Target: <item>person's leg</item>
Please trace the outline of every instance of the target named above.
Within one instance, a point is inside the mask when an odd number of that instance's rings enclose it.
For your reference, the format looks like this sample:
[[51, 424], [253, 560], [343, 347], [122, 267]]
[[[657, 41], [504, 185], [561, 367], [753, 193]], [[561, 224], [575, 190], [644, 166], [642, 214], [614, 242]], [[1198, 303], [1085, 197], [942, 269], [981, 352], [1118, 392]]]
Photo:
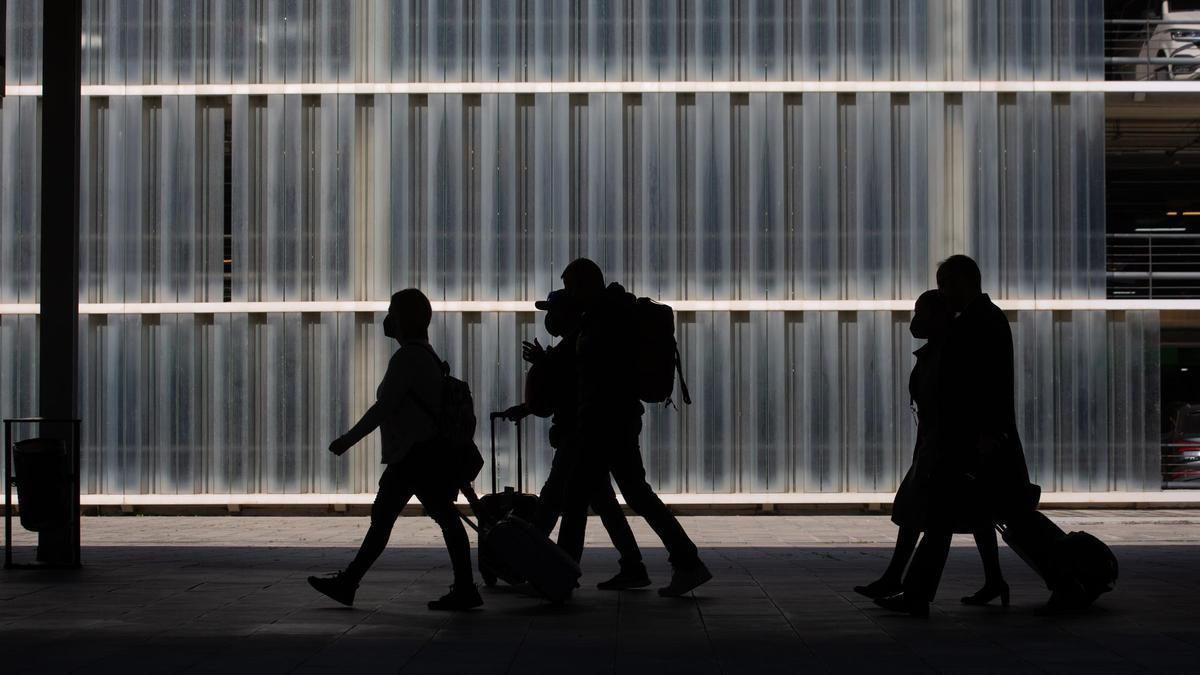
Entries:
[[359, 583], [368, 570], [386, 548], [394, 523], [413, 494], [413, 490], [404, 476], [401, 467], [388, 466], [379, 482], [379, 490], [371, 510], [370, 525], [357, 554], [347, 568], [345, 573], [349, 580], [355, 584]]
[[428, 516], [434, 520], [440, 527], [452, 566], [455, 584], [474, 585], [470, 551], [470, 541], [452, 496], [448, 498], [445, 490], [421, 490], [417, 495]]
[[888, 566], [884, 573], [883, 578], [893, 582], [897, 585], [901, 583], [904, 572], [917, 546], [921, 532], [916, 529], [901, 527], [898, 532], [893, 554]]
[[575, 464], [567, 483], [564, 498], [564, 503], [558, 537], [558, 545], [577, 562], [581, 561], [586, 531], [588, 511], [591, 495], [595, 488], [597, 466], [581, 458]]
[[454, 581], [448, 594], [427, 603], [430, 610], [467, 610], [484, 604], [474, 583], [469, 540], [454, 501], [458, 490], [429, 486], [418, 491], [417, 495], [427, 514], [440, 526], [452, 565]]
[[619, 569], [616, 575], [597, 584], [599, 590], [625, 590], [645, 587], [652, 583], [642, 559], [642, 554], [628, 521], [612, 487], [609, 475], [605, 473], [602, 480], [595, 485], [592, 494], [592, 508], [600, 517], [614, 546], [620, 554]]
[[345, 605], [352, 605], [357, 587], [367, 571], [385, 549], [394, 523], [404, 506], [412, 496], [412, 492], [403, 478], [403, 472], [389, 466], [381, 477], [378, 492], [371, 511], [371, 524], [356, 556], [345, 571], [324, 577], [310, 576], [307, 581], [314, 589]]
[[980, 590], [973, 594], [962, 598], [962, 603], [970, 605], [986, 605], [999, 596], [1002, 606], [1009, 606], [1009, 588], [1003, 577], [999, 562], [998, 545], [995, 529], [990, 522], [976, 527], [973, 533], [975, 542], [983, 565], [985, 576], [985, 584]]
[[606, 474], [602, 480], [596, 482], [591, 497], [591, 509], [599, 515], [615, 549], [619, 552], [621, 568], [641, 567], [642, 555], [633, 532]]
[[539, 494], [539, 502], [532, 523], [539, 531], [548, 536], [564, 510], [568, 491], [575, 468], [577, 456], [571, 447], [562, 447], [555, 450], [551, 468]]
[[953, 534], [948, 530], [935, 530], [926, 532], [917, 546], [903, 583], [905, 595], [916, 601], [930, 602], [934, 599], [947, 558]]
[[917, 545], [920, 535], [920, 531], [912, 528], [901, 527], [898, 532], [896, 542], [891, 560], [883, 575], [878, 579], [864, 586], [854, 586], [855, 592], [871, 598], [887, 597], [901, 591], [903, 575]]
[[668, 551], [671, 564], [678, 568], [688, 568], [699, 564], [697, 548], [674, 516], [653, 490], [646, 480], [645, 470], [636, 436], [629, 438], [614, 439], [610, 447], [601, 450], [609, 457], [608, 467], [630, 508], [645, 519], [661, 540]]
[[974, 531], [973, 536], [983, 565], [985, 576], [985, 585], [989, 587], [1001, 586], [1005, 583], [1000, 565], [998, 551], [998, 542], [994, 528], [989, 524], [985, 526], [981, 526]]

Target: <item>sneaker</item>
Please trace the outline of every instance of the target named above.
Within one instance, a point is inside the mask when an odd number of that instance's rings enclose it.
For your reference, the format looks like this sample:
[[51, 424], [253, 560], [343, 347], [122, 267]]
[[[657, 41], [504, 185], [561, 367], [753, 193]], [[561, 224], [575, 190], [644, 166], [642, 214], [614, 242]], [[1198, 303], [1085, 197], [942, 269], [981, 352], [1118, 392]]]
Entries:
[[613, 577], [596, 585], [599, 590], [614, 590], [618, 591], [646, 587], [652, 583], [644, 565], [640, 563], [636, 566], [624, 567]]
[[712, 574], [702, 562], [697, 561], [695, 565], [684, 568], [676, 567], [673, 571], [672, 577], [668, 586], [659, 589], [658, 594], [663, 597], [680, 597], [690, 592], [699, 586], [712, 579]]
[[323, 577], [311, 576], [307, 577], [308, 582], [314, 589], [328, 597], [346, 606], [352, 606], [358, 585], [350, 580], [342, 570]]
[[457, 584], [450, 587], [450, 592], [438, 599], [429, 602], [427, 606], [431, 610], [459, 611], [471, 609], [482, 605], [483, 601], [475, 585]]

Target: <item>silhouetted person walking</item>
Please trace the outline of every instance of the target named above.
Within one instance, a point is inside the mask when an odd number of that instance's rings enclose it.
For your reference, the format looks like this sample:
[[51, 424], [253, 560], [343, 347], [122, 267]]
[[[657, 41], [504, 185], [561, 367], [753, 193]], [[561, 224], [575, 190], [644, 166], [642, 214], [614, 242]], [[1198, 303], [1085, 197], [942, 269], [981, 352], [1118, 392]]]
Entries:
[[587, 512], [576, 509], [563, 513], [567, 498], [590, 500], [591, 507], [599, 516], [620, 556], [620, 571], [613, 577], [598, 584], [600, 590], [622, 590], [646, 586], [650, 583], [637, 542], [610, 483], [587, 480], [587, 473], [580, 465], [581, 452], [578, 439], [578, 374], [576, 364], [576, 343], [582, 314], [568, 291], [560, 289], [550, 293], [547, 300], [535, 302], [538, 309], [546, 311], [545, 326], [548, 333], [560, 339], [557, 344], [544, 348], [536, 341], [523, 343], [523, 358], [531, 364], [526, 402], [505, 411], [505, 416], [513, 422], [530, 414], [541, 416], [554, 415], [548, 436], [555, 451], [550, 472], [541, 490], [538, 508], [533, 518], [533, 525], [548, 535], [562, 514], [558, 543], [577, 563], [582, 559]]
[[377, 428], [381, 430], [382, 462], [387, 465], [379, 482], [379, 490], [371, 511], [371, 524], [358, 552], [345, 571], [325, 577], [308, 577], [310, 586], [344, 605], [351, 605], [359, 582], [387, 545], [395, 521], [414, 494], [430, 517], [439, 524], [452, 562], [454, 582], [448, 594], [427, 604], [431, 610], [461, 610], [480, 606], [483, 602], [473, 581], [469, 540], [454, 503], [459, 489], [454, 477], [445, 469], [438, 454], [445, 451], [436, 438], [435, 410], [441, 403], [444, 365], [429, 343], [428, 332], [432, 311], [428, 298], [417, 289], [406, 289], [393, 295], [383, 326], [385, 336], [396, 339], [401, 346], [392, 356], [377, 392], [377, 400], [350, 430], [330, 444], [329, 451], [340, 456]]
[[577, 343], [579, 395], [579, 440], [583, 452], [582, 467], [592, 490], [568, 496], [566, 512], [574, 515], [585, 513], [591, 495], [598, 494], [613, 476], [632, 511], [644, 518], [666, 546], [673, 569], [671, 582], [658, 591], [664, 597], [682, 596], [711, 579], [712, 575], [699, 558], [697, 549], [675, 517], [648, 484], [639, 444], [644, 409], [632, 384], [633, 350], [640, 348], [632, 338], [632, 316], [635, 298], [618, 284], [605, 285], [602, 271], [592, 260], [582, 258], [569, 263], [562, 275], [564, 286], [580, 304], [583, 314]]
[[[917, 433], [912, 463], [897, 491], [893, 504], [892, 520], [900, 527], [891, 561], [881, 578], [865, 586], [854, 587], [856, 592], [871, 598], [886, 598], [901, 592], [903, 575], [920, 537], [929, 523], [931, 481], [935, 475], [939, 424], [941, 363], [952, 316], [941, 291], [931, 290], [922, 294], [916, 301], [909, 330], [915, 338], [928, 340], [915, 352], [916, 362], [910, 376], [909, 387], [911, 404], [917, 419]], [[962, 600], [969, 604], [992, 599], [985, 591], [996, 590], [1005, 605], [1008, 601], [1008, 591], [1000, 572], [995, 534], [989, 521], [983, 530], [972, 529], [988, 580], [983, 591]]]
[[903, 582], [903, 593], [875, 601], [890, 609], [926, 616], [939, 584], [954, 531], [974, 533], [985, 565], [985, 587], [963, 601], [981, 605], [998, 596], [1007, 601], [1008, 590], [1000, 572], [993, 524], [998, 514], [1023, 499], [1029, 481], [1016, 428], [1012, 336], [1007, 318], [981, 289], [981, 273], [972, 258], [957, 254], [940, 263], [937, 273], [938, 285], [953, 315], [938, 374], [938, 425], [936, 449], [929, 487], [930, 504], [925, 530]]

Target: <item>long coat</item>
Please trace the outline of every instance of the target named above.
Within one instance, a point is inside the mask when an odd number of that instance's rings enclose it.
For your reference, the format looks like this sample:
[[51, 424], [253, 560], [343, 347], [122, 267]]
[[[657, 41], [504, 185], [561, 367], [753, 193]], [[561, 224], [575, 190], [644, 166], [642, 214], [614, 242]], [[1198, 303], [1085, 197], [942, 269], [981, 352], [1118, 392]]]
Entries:
[[915, 351], [916, 361], [910, 374], [909, 387], [910, 399], [917, 418], [917, 430], [912, 462], [896, 493], [892, 509], [892, 521], [901, 527], [921, 530], [925, 529], [929, 512], [929, 481], [938, 452], [933, 446], [937, 441], [937, 420], [940, 403], [938, 390], [941, 349], [940, 342], [930, 341]]
[[939, 373], [939, 416], [937, 450], [931, 477], [931, 524], [960, 531], [971, 531], [1005, 518], [1007, 514], [1027, 507], [1030, 490], [1028, 473], [1016, 425], [1013, 344], [1008, 319], [986, 294], [981, 294], [953, 321], [942, 352]]

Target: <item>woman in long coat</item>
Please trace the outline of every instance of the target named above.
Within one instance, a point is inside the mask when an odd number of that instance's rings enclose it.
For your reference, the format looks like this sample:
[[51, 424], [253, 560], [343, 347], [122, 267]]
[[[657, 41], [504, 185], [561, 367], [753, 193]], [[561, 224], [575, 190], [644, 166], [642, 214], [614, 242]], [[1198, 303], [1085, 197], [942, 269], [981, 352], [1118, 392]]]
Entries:
[[[930, 523], [947, 517], [944, 510], [931, 513], [931, 502], [942, 502], [944, 488], [935, 478], [942, 457], [939, 451], [939, 412], [941, 408], [942, 356], [951, 321], [950, 311], [942, 295], [935, 289], [922, 294], [916, 302], [909, 330], [915, 338], [927, 340], [915, 353], [916, 362], [908, 380], [911, 405], [917, 420], [917, 432], [912, 463], [897, 491], [893, 504], [892, 519], [899, 529], [893, 556], [883, 575], [868, 585], [854, 587], [856, 592], [871, 598], [885, 598], [901, 592], [903, 574], [917, 544], [920, 534]], [[1000, 572], [997, 544], [990, 520], [978, 509], [969, 509], [963, 518], [954, 517], [953, 531], [974, 534], [988, 580], [980, 591], [962, 599], [966, 604], [984, 604], [998, 594], [1006, 605], [1009, 592]]]

